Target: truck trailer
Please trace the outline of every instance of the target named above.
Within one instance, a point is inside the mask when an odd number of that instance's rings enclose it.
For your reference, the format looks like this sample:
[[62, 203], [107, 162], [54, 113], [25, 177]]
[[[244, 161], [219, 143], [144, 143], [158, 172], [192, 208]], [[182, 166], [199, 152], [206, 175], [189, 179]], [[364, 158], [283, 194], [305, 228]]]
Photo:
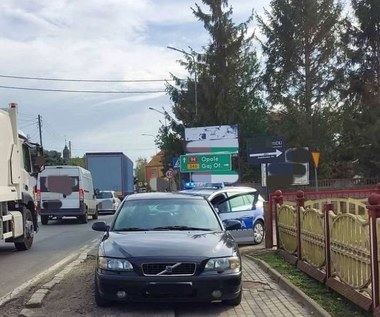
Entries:
[[133, 163], [123, 152], [97, 152], [95, 153], [85, 153], [85, 159], [86, 169], [90, 171], [93, 177], [94, 187], [96, 191], [115, 191], [122, 200], [125, 196], [134, 192], [134, 186]]
[[[11, 103], [7, 109], [0, 109], [0, 240], [13, 243], [17, 250], [26, 250], [31, 248], [34, 237], [34, 233], [38, 230], [38, 226], [36, 206], [34, 195], [37, 174], [41, 171], [44, 164], [42, 149], [38, 144], [29, 142], [26, 136], [17, 128], [17, 103]], [[36, 153], [33, 161], [32, 159], [32, 151]]]

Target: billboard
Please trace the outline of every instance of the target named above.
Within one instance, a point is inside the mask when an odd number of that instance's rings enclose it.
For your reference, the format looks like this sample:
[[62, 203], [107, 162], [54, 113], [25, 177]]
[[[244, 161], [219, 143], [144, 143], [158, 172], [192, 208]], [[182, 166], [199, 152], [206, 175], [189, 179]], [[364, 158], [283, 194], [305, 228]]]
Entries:
[[[185, 131], [186, 153], [211, 153], [221, 152], [235, 154], [237, 155], [239, 150], [238, 129], [238, 125], [223, 125], [219, 126], [213, 126], [186, 128]], [[211, 183], [219, 183], [224, 182], [233, 183], [238, 181], [238, 176], [237, 171], [223, 171], [201, 172], [192, 173], [192, 181], [196, 182]]]

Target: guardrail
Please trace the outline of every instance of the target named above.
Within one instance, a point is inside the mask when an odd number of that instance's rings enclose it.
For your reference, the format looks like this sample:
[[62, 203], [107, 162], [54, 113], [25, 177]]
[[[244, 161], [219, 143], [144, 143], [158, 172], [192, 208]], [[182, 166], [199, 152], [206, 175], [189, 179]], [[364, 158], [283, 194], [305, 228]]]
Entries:
[[288, 261], [298, 267], [298, 268], [347, 298], [367, 311], [373, 311], [375, 316], [380, 316], [379, 252], [380, 242], [380, 183], [374, 188], [370, 189], [314, 192], [283, 193], [279, 190], [272, 194], [270, 198], [270, 211], [274, 211], [276, 224], [277, 247], [280, 254]]

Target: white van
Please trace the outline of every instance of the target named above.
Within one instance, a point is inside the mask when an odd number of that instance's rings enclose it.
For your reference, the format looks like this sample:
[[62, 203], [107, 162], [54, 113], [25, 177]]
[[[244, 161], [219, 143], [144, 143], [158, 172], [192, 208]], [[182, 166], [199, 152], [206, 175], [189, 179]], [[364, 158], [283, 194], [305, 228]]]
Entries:
[[94, 219], [98, 219], [98, 212], [96, 206], [96, 200], [91, 173], [87, 170], [78, 166], [47, 166], [38, 176], [36, 196], [37, 194], [37, 205], [39, 209], [42, 225], [48, 224], [49, 219], [55, 218], [60, 219], [65, 216], [70, 217], [75, 216], [82, 223], [87, 223], [89, 214]]

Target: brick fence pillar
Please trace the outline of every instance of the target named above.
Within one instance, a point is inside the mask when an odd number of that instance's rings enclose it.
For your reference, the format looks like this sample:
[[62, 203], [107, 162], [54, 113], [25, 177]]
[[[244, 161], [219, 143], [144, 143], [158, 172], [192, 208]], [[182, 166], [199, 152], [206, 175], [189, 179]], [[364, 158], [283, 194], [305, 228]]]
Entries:
[[275, 215], [275, 219], [276, 235], [276, 243], [278, 250], [280, 247], [280, 239], [279, 235], [278, 218], [278, 204], [281, 205], [283, 204], [283, 197], [282, 192], [281, 190], [277, 190], [274, 192], [273, 199]]
[[372, 296], [372, 306], [373, 312], [379, 307], [379, 281], [378, 248], [378, 244], [377, 219], [380, 218], [380, 184], [376, 185], [377, 193], [372, 193], [369, 197], [367, 206], [369, 218], [369, 232], [370, 236], [369, 238], [370, 246], [371, 268]]

